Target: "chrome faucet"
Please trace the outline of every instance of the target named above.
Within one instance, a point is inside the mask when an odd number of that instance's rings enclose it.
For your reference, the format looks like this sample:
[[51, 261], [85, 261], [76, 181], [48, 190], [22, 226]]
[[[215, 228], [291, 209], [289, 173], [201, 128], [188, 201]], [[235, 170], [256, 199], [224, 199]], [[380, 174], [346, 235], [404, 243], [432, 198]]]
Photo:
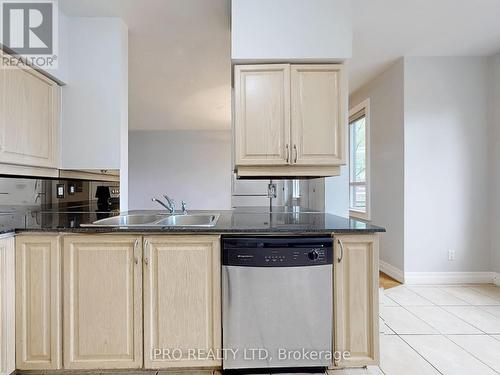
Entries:
[[175, 201], [171, 199], [166, 195], [164, 195], [164, 199], [165, 198], [167, 202], [166, 204], [162, 201], [160, 199], [156, 198], [153, 197], [151, 201], [156, 202], [162, 206], [168, 211], [171, 213], [175, 213]]
[[[157, 203], [164, 207], [169, 213], [174, 214], [176, 209], [175, 201], [165, 194], [163, 197], [165, 199], [166, 203], [159, 199], [154, 197], [153, 196], [152, 201]], [[187, 205], [185, 201], [181, 201], [181, 207], [182, 213], [183, 215], [187, 215], [188, 211], [187, 210]]]
[[165, 199], [167, 203], [168, 207], [170, 207], [169, 210], [171, 213], [175, 213], [175, 207], [176, 209], [175, 203], [176, 202], [167, 195], [165, 193], [163, 196]]

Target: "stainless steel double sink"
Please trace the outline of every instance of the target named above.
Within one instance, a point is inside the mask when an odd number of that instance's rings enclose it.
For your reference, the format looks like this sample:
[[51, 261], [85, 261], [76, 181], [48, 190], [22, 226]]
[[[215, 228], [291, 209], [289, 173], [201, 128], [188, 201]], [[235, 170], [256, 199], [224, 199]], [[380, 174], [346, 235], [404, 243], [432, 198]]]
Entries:
[[211, 227], [215, 226], [219, 218], [220, 214], [208, 214], [204, 213], [184, 214], [172, 214], [150, 213], [130, 213], [98, 220], [90, 224], [82, 224], [83, 227], [168, 227]]

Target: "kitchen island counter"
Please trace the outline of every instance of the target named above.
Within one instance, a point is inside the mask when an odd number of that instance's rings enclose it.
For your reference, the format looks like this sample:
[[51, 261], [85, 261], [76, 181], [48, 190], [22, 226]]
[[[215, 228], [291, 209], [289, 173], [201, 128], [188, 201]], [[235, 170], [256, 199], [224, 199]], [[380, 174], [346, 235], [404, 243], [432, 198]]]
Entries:
[[[139, 227], [89, 227], [81, 226], [100, 219], [115, 216], [117, 212], [63, 212], [49, 211], [27, 212], [24, 223], [18, 221], [12, 227], [18, 232], [25, 232], [29, 231], [44, 232], [104, 233], [117, 232], [166, 233], [312, 233], [316, 234], [323, 233], [327, 234], [336, 233], [367, 233], [385, 232], [385, 229], [362, 221], [311, 210], [291, 212], [282, 208], [272, 212], [263, 208], [245, 209], [218, 211], [189, 211], [194, 214], [207, 213], [220, 215], [216, 225], [211, 227], [182, 227], [178, 226], [152, 227], [145, 226]], [[149, 213], [166, 213], [161, 211], [147, 211]], [[127, 213], [142, 213], [146, 211], [132, 211]]]

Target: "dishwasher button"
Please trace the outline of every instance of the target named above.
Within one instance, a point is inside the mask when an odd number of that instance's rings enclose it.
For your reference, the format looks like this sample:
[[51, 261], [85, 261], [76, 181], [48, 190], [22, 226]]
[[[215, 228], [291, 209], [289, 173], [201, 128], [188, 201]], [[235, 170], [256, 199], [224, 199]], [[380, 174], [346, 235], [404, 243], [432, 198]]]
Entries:
[[318, 259], [319, 255], [317, 251], [315, 250], [313, 250], [308, 253], [308, 258], [313, 261]]

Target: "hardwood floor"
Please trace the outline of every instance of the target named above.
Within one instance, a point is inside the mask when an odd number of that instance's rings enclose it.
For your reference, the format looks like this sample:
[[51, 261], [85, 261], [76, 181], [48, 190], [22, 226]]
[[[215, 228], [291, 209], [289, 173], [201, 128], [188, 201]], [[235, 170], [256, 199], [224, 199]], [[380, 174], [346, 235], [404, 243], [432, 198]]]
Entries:
[[389, 289], [397, 286], [402, 285], [401, 283], [382, 272], [380, 272], [379, 275], [379, 287], [386, 289]]

